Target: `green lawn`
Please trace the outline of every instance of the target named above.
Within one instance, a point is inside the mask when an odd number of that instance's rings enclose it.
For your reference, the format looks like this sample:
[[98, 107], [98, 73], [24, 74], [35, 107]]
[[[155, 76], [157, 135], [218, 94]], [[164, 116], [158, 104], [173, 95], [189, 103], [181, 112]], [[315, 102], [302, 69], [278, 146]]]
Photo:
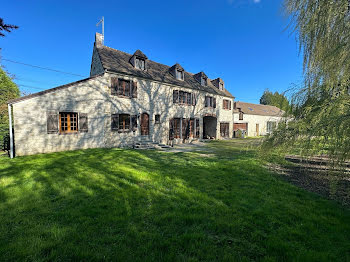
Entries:
[[133, 261], [238, 261], [260, 260], [267, 261], [350, 261], [350, 211], [333, 202], [293, 186], [267, 171], [255, 155], [255, 146], [249, 146], [254, 140], [244, 140], [209, 142], [205, 153], [168, 153], [153, 151], [140, 151], [117, 149], [92, 149], [22, 157], [12, 159], [0, 158], [0, 261], [58, 261], [77, 260], [90, 261], [102, 260]]

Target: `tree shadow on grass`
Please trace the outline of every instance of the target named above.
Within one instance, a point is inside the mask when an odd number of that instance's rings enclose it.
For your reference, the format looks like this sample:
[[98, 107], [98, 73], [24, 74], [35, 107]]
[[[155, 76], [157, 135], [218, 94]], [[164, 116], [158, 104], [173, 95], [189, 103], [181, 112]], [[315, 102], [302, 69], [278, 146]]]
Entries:
[[350, 255], [346, 244], [350, 239], [350, 213], [336, 205], [292, 186], [270, 175], [254, 157], [254, 149], [241, 151], [228, 143], [218, 150], [215, 143], [207, 145], [214, 150], [214, 157], [204, 158], [198, 153], [170, 153], [114, 149], [92, 149], [18, 158], [0, 168], [1, 189], [0, 216], [0, 260], [121, 260], [125, 261], [184, 260], [260, 260], [268, 257], [279, 260], [288, 260], [292, 257], [308, 257], [320, 260], [343, 258]]

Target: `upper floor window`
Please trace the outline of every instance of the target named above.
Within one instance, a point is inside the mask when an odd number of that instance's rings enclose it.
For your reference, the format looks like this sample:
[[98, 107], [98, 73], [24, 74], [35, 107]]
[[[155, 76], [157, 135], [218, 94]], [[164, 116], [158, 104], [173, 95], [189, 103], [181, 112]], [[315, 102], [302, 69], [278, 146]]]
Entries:
[[206, 96], [205, 99], [205, 107], [209, 107], [216, 108], [216, 98], [210, 96]]
[[184, 80], [184, 71], [182, 70], [176, 70], [176, 79], [180, 80]]
[[223, 102], [223, 109], [227, 110], [231, 110], [231, 101], [229, 100], [224, 99]]
[[219, 89], [222, 90], [224, 89], [224, 84], [220, 82], [219, 85]]
[[111, 80], [111, 95], [116, 95], [124, 97], [128, 97], [137, 98], [137, 82], [132, 81], [124, 79], [119, 79], [115, 77], [112, 77]]
[[243, 120], [243, 112], [239, 112], [239, 120]]
[[194, 95], [194, 94], [187, 92], [176, 90], [174, 90], [173, 93], [173, 103], [176, 104], [180, 104], [191, 105], [195, 106], [196, 104], [196, 99]]
[[138, 69], [145, 70], [145, 60], [140, 58], [136, 58], [135, 61], [135, 67]]
[[201, 84], [202, 86], [206, 86], [207, 84], [207, 78], [203, 77], [201, 77]]

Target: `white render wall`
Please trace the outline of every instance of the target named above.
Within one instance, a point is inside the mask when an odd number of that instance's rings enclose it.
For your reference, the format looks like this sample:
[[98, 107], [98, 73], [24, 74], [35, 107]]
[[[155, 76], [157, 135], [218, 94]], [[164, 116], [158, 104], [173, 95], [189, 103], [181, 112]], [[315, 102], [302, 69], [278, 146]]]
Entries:
[[[217, 115], [217, 138], [220, 138], [220, 122], [230, 123], [230, 137], [233, 137], [233, 125], [232, 110], [222, 110], [222, 99], [230, 99], [233, 106], [233, 99], [189, 89], [125, 75], [110, 73], [105, 74], [71, 86], [13, 104], [14, 122], [15, 150], [17, 156], [41, 153], [87, 148], [129, 146], [140, 137], [140, 127], [138, 122], [138, 129], [134, 136], [133, 132], [121, 133], [111, 131], [111, 114], [122, 113], [133, 115], [138, 115], [145, 112], [150, 115], [150, 138], [157, 142], [168, 143], [169, 133], [169, 120], [175, 117], [184, 118], [200, 118], [200, 137], [202, 137], [203, 127], [203, 116], [208, 115]], [[88, 113], [88, 132], [71, 134], [47, 134], [47, 111]], [[138, 85], [138, 98], [123, 98], [110, 95], [111, 76], [137, 81]], [[173, 90], [181, 90], [198, 94], [197, 106], [190, 106], [173, 104]], [[217, 100], [217, 109], [204, 107], [204, 99], [206, 95], [214, 96]], [[154, 114], [160, 114], [161, 124], [154, 124]]]
[[234, 113], [233, 115], [234, 123], [248, 123], [248, 132], [247, 136], [258, 136], [257, 132], [256, 131], [256, 124], [259, 124], [259, 134], [260, 136], [267, 135], [267, 122], [275, 122], [278, 124], [283, 118], [284, 117], [274, 116], [267, 116], [248, 114], [244, 114], [243, 116], [243, 120], [239, 120], [239, 113]]

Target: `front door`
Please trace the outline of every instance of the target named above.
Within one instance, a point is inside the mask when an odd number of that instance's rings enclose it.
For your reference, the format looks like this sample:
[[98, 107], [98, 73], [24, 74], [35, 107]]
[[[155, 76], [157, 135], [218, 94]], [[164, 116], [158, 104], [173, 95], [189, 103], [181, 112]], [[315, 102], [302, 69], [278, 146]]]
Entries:
[[149, 115], [147, 113], [143, 113], [141, 116], [141, 135], [149, 135]]

